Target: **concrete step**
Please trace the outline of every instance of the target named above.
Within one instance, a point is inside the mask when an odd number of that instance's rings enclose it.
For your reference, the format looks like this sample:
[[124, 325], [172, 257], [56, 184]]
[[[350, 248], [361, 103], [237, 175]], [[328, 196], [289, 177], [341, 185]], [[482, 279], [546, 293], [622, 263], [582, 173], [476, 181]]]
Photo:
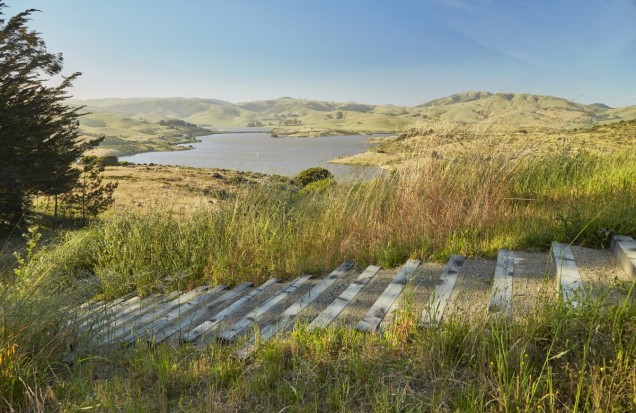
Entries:
[[631, 236], [613, 235], [611, 242], [611, 249], [616, 258], [617, 258], [626, 274], [633, 279], [636, 278], [636, 242]]
[[[157, 343], [167, 341], [171, 344], [182, 342], [207, 343], [214, 339], [230, 341], [243, 336], [244, 344], [234, 355], [245, 359], [253, 351], [255, 342], [263, 342], [290, 329], [298, 323], [306, 325], [309, 330], [331, 326], [353, 328], [368, 332], [379, 332], [389, 328], [399, 309], [407, 305], [420, 317], [420, 325], [435, 326], [446, 319], [478, 320], [495, 315], [513, 319], [531, 317], [538, 308], [551, 300], [562, 299], [576, 308], [586, 297], [602, 297], [610, 304], [625, 299], [629, 286], [633, 283], [634, 241], [631, 237], [614, 236], [611, 249], [601, 250], [578, 247], [554, 242], [550, 253], [506, 250], [499, 251], [497, 260], [467, 258], [455, 255], [445, 265], [408, 260], [402, 268], [384, 269], [371, 265], [364, 271], [353, 269], [353, 262], [345, 262], [330, 274], [320, 278], [304, 275], [292, 282], [280, 283], [274, 278], [256, 288], [250, 283], [244, 283], [229, 291], [222, 286], [203, 286], [186, 293], [173, 293], [142, 298], [130, 295], [108, 303], [90, 303], [77, 308], [75, 326], [99, 344], [122, 342], [129, 344], [140, 338]], [[259, 340], [255, 340], [254, 331], [259, 332]]]
[[187, 333], [193, 328], [201, 323], [203, 319], [210, 315], [218, 313], [217, 308], [225, 303], [230, 302], [238, 296], [245, 290], [252, 287], [254, 283], [244, 282], [233, 289], [214, 296], [213, 300], [199, 303], [194, 310], [185, 315], [183, 314], [175, 320], [163, 326], [153, 333], [149, 340], [156, 344], [160, 343], [176, 335], [178, 341], [181, 337], [181, 335]]
[[625, 298], [626, 293], [634, 279], [625, 269], [622, 262], [615, 256], [611, 250], [601, 249], [593, 249], [574, 246], [570, 247], [575, 261], [579, 271], [586, 295], [588, 295], [592, 298], [606, 300], [608, 304], [614, 304]]
[[125, 324], [108, 333], [105, 337], [100, 337], [96, 342], [100, 344], [114, 343], [132, 334], [134, 342], [134, 336], [138, 331], [142, 331], [145, 327], [176, 308], [182, 304], [186, 303], [195, 298], [203, 294], [210, 286], [202, 286], [183, 294], [179, 294], [171, 300], [157, 304], [151, 307], [151, 310], [144, 313]]
[[[380, 270], [379, 266], [371, 265], [352, 282], [348, 284], [342, 283], [345, 287], [345, 288], [326, 308], [313, 318], [313, 321], [307, 326], [308, 330], [327, 327], [357, 295], [375, 275]], [[336, 294], [334, 290], [332, 296]]]
[[553, 266], [548, 254], [542, 252], [514, 251], [513, 278], [512, 311], [512, 317], [516, 319], [521, 319], [533, 315], [546, 300], [553, 300], [556, 296], [556, 292]]
[[[267, 324], [259, 331], [259, 342], [266, 342], [279, 332], [292, 328], [295, 318], [312, 303], [314, 302], [339, 279], [343, 278], [346, 273], [353, 268], [353, 261], [345, 261], [331, 273], [320, 281], [291, 305], [274, 321]], [[235, 356], [245, 360], [253, 351], [255, 339], [253, 336], [244, 347], [235, 352]]]
[[253, 303], [258, 303], [260, 296], [280, 281], [274, 277], [257, 288], [246, 289], [246, 293], [233, 302], [229, 302], [225, 308], [219, 308], [218, 312], [204, 321], [200, 324], [192, 329], [183, 337], [183, 341], [190, 342], [194, 342], [199, 340], [203, 337], [212, 334], [219, 326], [222, 321], [245, 309], [249, 312], [253, 309], [248, 306]]
[[358, 324], [356, 328], [361, 331], [369, 332], [373, 332], [378, 330], [382, 321], [391, 310], [394, 304], [398, 299], [405, 287], [413, 277], [416, 270], [420, 263], [420, 260], [408, 260], [407, 262], [394, 277], [382, 293], [375, 302], [369, 309], [362, 320]]
[[[277, 294], [264, 303], [253, 310], [245, 316], [223, 331], [219, 334], [219, 338], [225, 341], [231, 341], [241, 334], [250, 334], [247, 328], [253, 328], [258, 324], [265, 325], [272, 321], [277, 316], [271, 316], [277, 313], [276, 308], [290, 301], [301, 288], [311, 277], [311, 275], [303, 275], [292, 282]], [[264, 317], [267, 313], [268, 317]]]

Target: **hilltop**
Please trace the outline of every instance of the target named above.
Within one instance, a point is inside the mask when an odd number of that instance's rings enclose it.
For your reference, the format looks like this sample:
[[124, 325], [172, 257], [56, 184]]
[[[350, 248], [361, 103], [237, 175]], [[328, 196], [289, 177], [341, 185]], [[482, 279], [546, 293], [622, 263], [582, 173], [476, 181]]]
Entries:
[[[106, 135], [107, 140], [101, 150], [113, 154], [131, 153], [152, 150], [170, 150], [173, 144], [191, 141], [180, 139], [185, 133], [175, 133], [160, 126], [158, 122], [169, 119], [179, 119], [205, 128], [210, 131], [233, 127], [257, 126], [272, 129], [277, 135], [302, 136], [314, 136], [331, 133], [348, 134], [366, 134], [380, 132], [402, 132], [413, 128], [417, 122], [450, 122], [461, 125], [483, 125], [485, 121], [492, 127], [505, 131], [524, 128], [567, 129], [636, 119], [636, 107], [612, 108], [602, 104], [583, 104], [557, 97], [517, 93], [493, 93], [482, 91], [470, 91], [430, 101], [417, 106], [372, 105], [353, 102], [338, 102], [298, 99], [287, 97], [270, 100], [234, 103], [216, 99], [186, 98], [150, 98], [75, 100], [71, 104], [84, 105], [90, 114], [82, 119], [81, 128], [86, 136]], [[189, 134], [190, 139], [197, 135]]]
[[557, 97], [518, 93], [492, 93], [480, 91], [461, 93], [428, 102], [417, 107], [421, 109], [429, 109], [424, 115], [430, 118], [450, 120], [471, 124], [485, 120], [489, 120], [509, 126], [528, 127], [551, 127], [556, 123], [557, 128], [562, 125], [567, 127], [582, 126], [634, 118], [634, 112], [633, 107], [615, 109], [603, 104], [583, 104]]

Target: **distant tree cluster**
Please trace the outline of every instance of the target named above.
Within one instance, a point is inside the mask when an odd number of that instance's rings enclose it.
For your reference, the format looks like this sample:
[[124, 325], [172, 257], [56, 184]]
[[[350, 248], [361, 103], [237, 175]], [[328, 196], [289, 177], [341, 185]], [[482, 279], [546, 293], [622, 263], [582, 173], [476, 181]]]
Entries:
[[81, 162], [84, 165], [94, 165], [98, 167], [113, 166], [119, 166], [119, 160], [117, 156], [108, 155], [110, 156], [83, 156]]
[[158, 124], [166, 127], [166, 128], [179, 131], [182, 134], [174, 136], [187, 137], [207, 135], [213, 133], [213, 131], [185, 121], [180, 119], [167, 119], [165, 120], [160, 120]]
[[335, 119], [333, 118], [340, 120], [344, 118], [345, 116], [345, 115], [342, 111], [338, 111], [333, 114], [327, 114], [326, 117], [328, 119]]
[[292, 118], [294, 119], [286, 119], [279, 121], [279, 125], [289, 126], [293, 126], [302, 124], [302, 121], [296, 118]]
[[171, 119], [167, 120], [160, 120], [158, 123], [163, 126], [179, 126], [184, 127], [188, 126], [193, 127], [197, 127], [197, 125], [190, 123], [187, 122], [183, 120], [177, 119]]
[[0, 219], [0, 226], [14, 226], [30, 211], [32, 195], [37, 194], [56, 197], [70, 192], [79, 185], [79, 179], [84, 171], [74, 165], [85, 150], [98, 144], [102, 140], [83, 141], [79, 139], [79, 119], [82, 108], [71, 108], [63, 102], [68, 96], [67, 91], [80, 73], [74, 73], [66, 77], [56, 86], [47, 81], [61, 73], [63, 60], [61, 54], [53, 54], [48, 52], [44, 41], [37, 32], [30, 30], [27, 26], [28, 19], [37, 10], [29, 9], [6, 20], [3, 11], [7, 5], [0, 1]]

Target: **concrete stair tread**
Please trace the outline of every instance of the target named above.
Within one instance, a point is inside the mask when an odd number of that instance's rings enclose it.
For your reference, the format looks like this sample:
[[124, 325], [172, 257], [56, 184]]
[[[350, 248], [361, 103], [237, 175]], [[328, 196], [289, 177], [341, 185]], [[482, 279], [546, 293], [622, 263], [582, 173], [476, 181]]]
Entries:
[[[422, 262], [417, 268], [411, 281], [408, 294], [412, 294], [412, 305], [413, 311], [421, 317], [422, 312], [429, 307], [429, 303], [433, 296], [435, 289], [439, 282], [440, 276], [446, 264], [434, 262]], [[380, 331], [386, 331], [395, 320], [396, 312], [390, 312], [381, 323], [380, 327]], [[406, 298], [404, 295], [401, 299], [400, 305], [397, 309], [403, 304], [402, 300]]]
[[152, 310], [141, 316], [136, 318], [130, 323], [117, 329], [109, 337], [110, 342], [116, 342], [129, 336], [131, 336], [130, 342], [134, 341], [136, 334], [140, 332], [160, 318], [169, 313], [183, 304], [195, 299], [209, 289], [209, 286], [202, 286], [190, 291], [179, 295], [173, 299], [153, 307]]
[[613, 235], [611, 241], [610, 248], [627, 275], [632, 279], [636, 279], [636, 240], [629, 236], [619, 235]]
[[246, 288], [243, 292], [238, 294], [235, 300], [228, 300], [227, 304], [221, 305], [216, 309], [215, 314], [208, 314], [201, 323], [195, 326], [183, 336], [183, 340], [188, 342], [205, 341], [211, 339], [219, 331], [223, 331], [221, 328], [223, 321], [246, 309], [252, 310], [257, 304], [262, 296], [268, 291], [277, 291], [278, 279], [273, 278], [255, 288]]
[[265, 303], [289, 286], [290, 282], [280, 282], [273, 285], [262, 293], [257, 295], [254, 299], [250, 300], [243, 305], [229, 316], [220, 321], [213, 331], [201, 338], [201, 343], [208, 343], [215, 339], [219, 339], [219, 334], [228, 329], [237, 322], [245, 317], [257, 308]]
[[327, 327], [330, 323], [334, 321], [346, 307], [362, 290], [381, 268], [379, 266], [369, 265], [363, 272], [359, 273], [352, 271], [348, 277], [346, 276], [337, 282], [330, 290], [325, 292], [322, 302], [315, 303], [310, 306], [305, 313], [300, 315], [300, 321], [308, 323], [307, 329], [322, 328]]
[[153, 343], [160, 343], [167, 340], [179, 341], [182, 335], [201, 323], [203, 319], [219, 312], [219, 306], [231, 301], [237, 297], [240, 293], [253, 286], [253, 283], [245, 282], [229, 290], [225, 289], [218, 293], [213, 295], [211, 299], [201, 303], [191, 312], [185, 316], [178, 318], [155, 332], [151, 338]]
[[253, 334], [253, 328], [260, 328], [274, 321], [280, 314], [282, 309], [289, 305], [308, 290], [312, 288], [314, 283], [311, 279], [311, 275], [303, 275], [287, 285], [275, 295], [247, 314], [229, 327], [219, 333], [218, 337], [224, 340], [231, 341], [240, 336]]
[[[128, 344], [141, 337], [177, 344], [180, 340], [206, 343], [230, 330], [228, 340], [242, 335], [250, 342], [254, 329], [262, 330], [265, 340], [290, 329], [296, 323], [322, 327], [330, 325], [361, 329], [370, 332], [387, 330], [407, 298], [425, 325], [435, 325], [441, 320], [455, 318], [477, 320], [495, 313], [517, 318], [531, 316], [545, 301], [564, 299], [576, 307], [586, 294], [607, 299], [608, 305], [620, 302], [633, 280], [629, 267], [636, 245], [631, 237], [618, 236], [613, 242], [612, 249], [598, 250], [553, 242], [552, 253], [500, 250], [497, 260], [454, 257], [446, 264], [409, 261], [399, 268], [382, 269], [372, 265], [363, 271], [339, 267], [327, 276], [314, 278], [309, 276], [299, 277], [301, 281], [281, 283], [274, 279], [263, 284], [263, 290], [246, 282], [232, 290], [204, 285], [186, 293], [179, 292], [142, 298], [132, 294], [110, 302], [90, 302], [77, 308], [75, 325], [80, 331], [93, 336], [96, 343], [105, 343], [124, 339]], [[197, 333], [188, 338], [190, 331], [207, 322], [211, 327], [203, 334]], [[392, 283], [409, 266], [408, 282]], [[329, 319], [320, 325], [318, 316], [330, 307]], [[367, 274], [364, 283], [355, 281], [371, 268], [372, 274]], [[623, 248], [624, 256], [616, 252], [616, 248]], [[438, 305], [438, 312], [432, 311], [432, 305]], [[231, 329], [236, 325], [240, 326], [236, 332]]]
[[356, 328], [361, 331], [373, 332], [378, 330], [382, 321], [388, 313], [393, 312], [395, 303], [402, 294], [403, 290], [409, 283], [413, 277], [417, 268], [420, 264], [420, 260], [410, 260], [405, 263], [387, 285], [385, 289], [374, 303], [369, 309], [362, 320], [361, 319]]
[[607, 299], [609, 303], [616, 303], [625, 296], [625, 291], [619, 287], [631, 284], [632, 279], [625, 271], [610, 249], [595, 249], [572, 246], [571, 249], [581, 277], [586, 293], [595, 298]]
[[386, 288], [388, 284], [394, 277], [399, 269], [380, 269], [377, 273], [346, 307], [342, 311], [331, 324], [337, 326], [343, 326], [349, 328], [355, 328], [358, 324], [365, 316], [369, 309], [377, 300], [382, 293]]

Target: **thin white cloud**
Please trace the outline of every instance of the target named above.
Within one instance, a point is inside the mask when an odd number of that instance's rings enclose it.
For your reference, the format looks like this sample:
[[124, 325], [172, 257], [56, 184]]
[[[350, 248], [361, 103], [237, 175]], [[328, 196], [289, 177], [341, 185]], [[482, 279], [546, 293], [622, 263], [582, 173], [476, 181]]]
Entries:
[[626, 96], [622, 99], [627, 100], [636, 100], [636, 95], [632, 95], [628, 96]]

